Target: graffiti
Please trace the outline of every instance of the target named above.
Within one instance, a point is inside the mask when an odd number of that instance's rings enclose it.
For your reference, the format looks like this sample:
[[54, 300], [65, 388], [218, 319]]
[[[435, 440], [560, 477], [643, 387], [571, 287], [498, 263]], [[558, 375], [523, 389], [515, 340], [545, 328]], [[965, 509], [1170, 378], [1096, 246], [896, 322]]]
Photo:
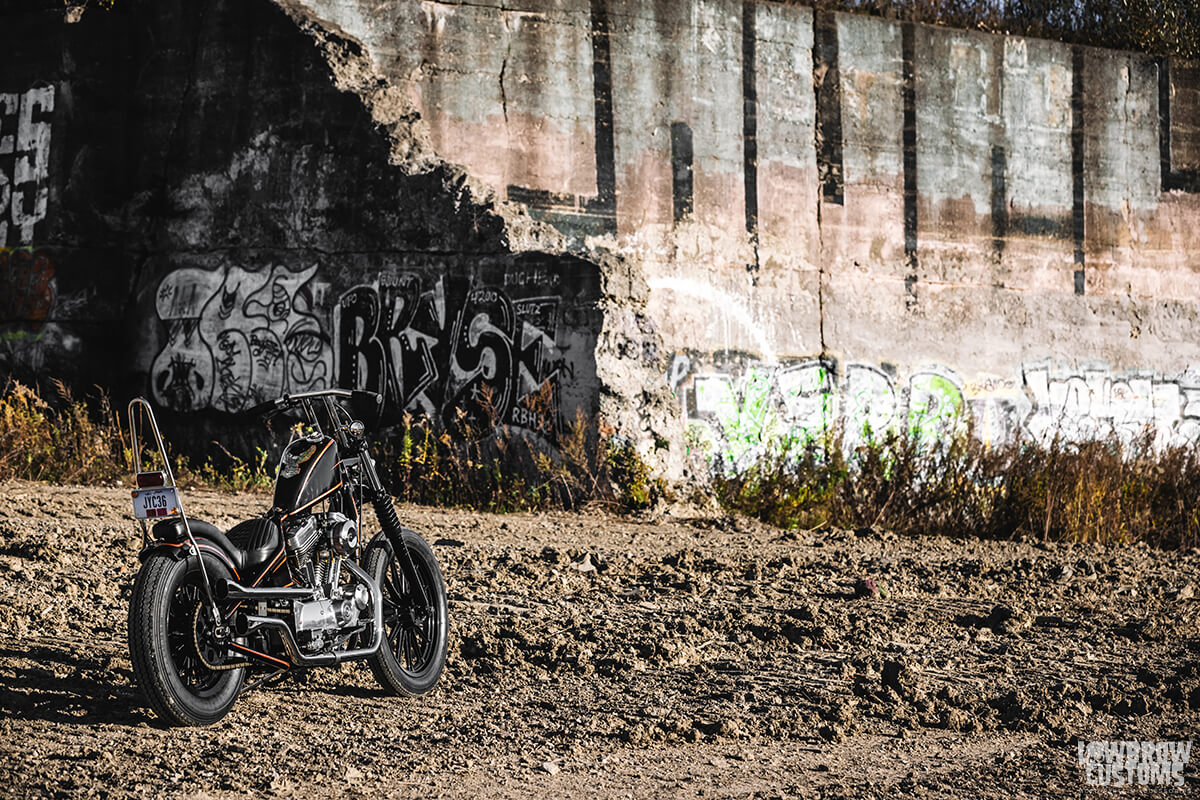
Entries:
[[55, 90], [53, 86], [31, 88], [23, 93], [0, 93], [0, 246], [13, 246], [33, 243], [36, 224], [46, 217], [48, 200], [49, 152], [51, 137], [50, 115], [54, 110]]
[[964, 429], [969, 410], [959, 381], [954, 373], [941, 367], [916, 371], [899, 390], [893, 376], [883, 368], [857, 363], [848, 364], [840, 382], [834, 362], [818, 359], [789, 364], [768, 364], [751, 360], [741, 369], [694, 371], [690, 356], [676, 355], [667, 377], [684, 404], [690, 429], [727, 469], [742, 470], [769, 452], [820, 445], [839, 427], [844, 447], [851, 451], [870, 441], [899, 430], [902, 424], [914, 435], [932, 442]]
[[1200, 375], [1170, 379], [1139, 372], [1118, 373], [1099, 367], [1053, 374], [1049, 361], [1024, 365], [1018, 379], [983, 376], [965, 385], [954, 372], [943, 367], [923, 367], [899, 382], [893, 370], [862, 363], [849, 363], [839, 376], [835, 363], [820, 359], [791, 363], [768, 364], [749, 356], [723, 354], [720, 365], [698, 370], [691, 356], [680, 354], [673, 359], [666, 377], [686, 411], [690, 439], [713, 457], [715, 466], [734, 471], [745, 469], [767, 453], [822, 444], [836, 430], [847, 453], [900, 429], [930, 444], [969, 431], [989, 448], [1022, 440], [1078, 442], [1114, 438], [1125, 445], [1145, 443], [1158, 449], [1200, 442]]
[[151, 390], [156, 401], [178, 411], [191, 411], [209, 408], [233, 413], [288, 392], [315, 390], [329, 385], [333, 375], [333, 356], [328, 337], [315, 311], [320, 305], [319, 289], [313, 281], [317, 267], [293, 272], [277, 265], [269, 270], [251, 271], [236, 267], [219, 270], [184, 268], [171, 272], [159, 283], [155, 296], [156, 314], [167, 325], [167, 340], [151, 366]]
[[1114, 376], [1108, 369], [1096, 368], [1052, 377], [1049, 363], [1024, 366], [1022, 373], [1023, 383], [1031, 407], [1024, 421], [1025, 428], [1035, 440], [1047, 441], [1055, 437], [1072, 442], [1115, 437], [1127, 445], [1149, 435], [1153, 446], [1159, 448], [1190, 443], [1200, 438], [1200, 377], [1190, 381], [1164, 379], [1137, 373]]
[[[560, 300], [554, 295], [513, 300], [500, 288], [471, 285], [463, 280], [439, 276], [429, 287], [418, 274], [383, 275], [375, 284], [355, 287], [341, 296], [335, 321], [340, 385], [380, 392], [392, 419], [406, 412], [424, 415], [450, 425], [462, 413], [476, 429], [498, 424], [516, 425], [554, 441], [561, 427], [559, 408], [561, 380], [573, 377], [571, 365], [556, 345]], [[523, 278], [505, 276], [506, 285], [524, 286]]]

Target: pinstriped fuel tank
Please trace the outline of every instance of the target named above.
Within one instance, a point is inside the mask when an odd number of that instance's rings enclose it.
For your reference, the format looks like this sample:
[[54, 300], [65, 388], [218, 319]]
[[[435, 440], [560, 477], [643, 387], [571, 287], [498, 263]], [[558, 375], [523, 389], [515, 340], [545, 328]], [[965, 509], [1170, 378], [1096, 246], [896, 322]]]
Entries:
[[341, 481], [336, 466], [339, 461], [338, 447], [330, 437], [314, 435], [293, 441], [285, 449], [281, 459], [275, 487], [274, 507], [283, 511], [285, 516], [302, 511], [330, 497]]

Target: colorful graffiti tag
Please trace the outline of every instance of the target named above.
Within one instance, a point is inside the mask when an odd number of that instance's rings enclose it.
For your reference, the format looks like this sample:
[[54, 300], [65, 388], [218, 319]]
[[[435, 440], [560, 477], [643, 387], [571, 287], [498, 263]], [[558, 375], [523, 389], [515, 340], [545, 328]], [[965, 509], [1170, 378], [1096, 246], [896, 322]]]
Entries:
[[670, 374], [673, 387], [685, 405], [689, 426], [725, 468], [743, 469], [774, 447], [802, 447], [821, 441], [839, 427], [844, 446], [852, 448], [870, 439], [899, 429], [902, 424], [919, 436], [935, 439], [950, 434], [962, 425], [968, 412], [959, 378], [950, 370], [935, 366], [915, 373], [899, 389], [891, 373], [873, 365], [850, 363], [840, 381], [834, 363], [820, 359], [771, 365], [752, 361], [738, 374], [712, 369], [694, 369], [692, 356], [676, 355]]
[[169, 273], [158, 286], [155, 297], [157, 315], [167, 325], [167, 340], [151, 366], [151, 389], [156, 402], [176, 410], [189, 411], [211, 408], [232, 413], [288, 392], [325, 388], [333, 377], [333, 356], [329, 339], [315, 310], [320, 304], [320, 288], [314, 283], [315, 267], [294, 272], [277, 266], [268, 270], [250, 271], [235, 266], [219, 270], [184, 268]]
[[7, 248], [0, 247], [0, 286], [6, 290], [0, 293], [0, 371], [38, 372], [43, 366], [44, 350], [48, 340], [62, 345], [56, 326], [50, 319], [58, 304], [57, 285], [53, 263], [48, 251], [31, 247]]
[[872, 439], [903, 429], [931, 443], [969, 430], [989, 446], [1024, 439], [1075, 442], [1115, 437], [1127, 445], [1144, 441], [1159, 448], [1200, 441], [1200, 376], [1161, 377], [1145, 372], [1117, 372], [1104, 368], [1054, 370], [1049, 361], [1024, 365], [1018, 378], [984, 378], [965, 385], [954, 371], [941, 365], [918, 369], [901, 382], [893, 370], [862, 363], [848, 363], [840, 373], [833, 362], [820, 359], [767, 364], [748, 356], [721, 359], [725, 367], [703, 366], [704, 357], [677, 354], [666, 377], [684, 407], [691, 437], [710, 457], [714, 466], [729, 470], [743, 470], [772, 449], [821, 444], [836, 429], [848, 452]]
[[560, 431], [560, 381], [573, 376], [571, 366], [556, 344], [560, 300], [555, 295], [513, 299], [500, 288], [474, 285], [465, 280], [442, 276], [430, 281], [412, 273], [383, 274], [374, 284], [355, 287], [344, 293], [337, 306], [335, 325], [339, 363], [339, 385], [380, 392], [393, 419], [405, 412], [423, 414], [450, 424], [461, 411], [475, 427], [509, 423], [554, 440]]
[[54, 267], [48, 252], [30, 247], [12, 248], [0, 248], [0, 286], [6, 287], [6, 292], [0, 296], [0, 325], [16, 324], [31, 332], [35, 333], [43, 327], [55, 301]]
[[49, 115], [54, 111], [55, 91], [53, 86], [33, 87], [22, 93], [0, 93], [0, 247], [33, 244], [37, 224], [46, 218], [48, 202], [49, 153], [51, 140], [51, 126]]

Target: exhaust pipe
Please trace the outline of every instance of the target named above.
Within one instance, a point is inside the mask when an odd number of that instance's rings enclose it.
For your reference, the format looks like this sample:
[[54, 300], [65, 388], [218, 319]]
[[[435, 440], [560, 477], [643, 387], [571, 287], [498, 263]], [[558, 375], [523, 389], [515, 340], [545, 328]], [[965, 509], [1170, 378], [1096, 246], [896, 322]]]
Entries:
[[[352, 562], [344, 560], [343, 565], [358, 579], [367, 586], [373, 609], [373, 620], [372, 639], [368, 647], [317, 654], [306, 654], [301, 651], [291, 627], [286, 620], [278, 617], [264, 616], [239, 613], [235, 619], [235, 630], [240, 636], [255, 630], [267, 629], [277, 631], [294, 666], [310, 667], [334, 665], [371, 656], [379, 651], [383, 639], [382, 591], [364, 570]], [[303, 590], [305, 599], [311, 596], [311, 590]]]
[[311, 599], [314, 594], [314, 589], [299, 587], [246, 587], [235, 581], [226, 579], [219, 579], [213, 583], [213, 592], [216, 600], [250, 600], [254, 601], [267, 600], [302, 600]]

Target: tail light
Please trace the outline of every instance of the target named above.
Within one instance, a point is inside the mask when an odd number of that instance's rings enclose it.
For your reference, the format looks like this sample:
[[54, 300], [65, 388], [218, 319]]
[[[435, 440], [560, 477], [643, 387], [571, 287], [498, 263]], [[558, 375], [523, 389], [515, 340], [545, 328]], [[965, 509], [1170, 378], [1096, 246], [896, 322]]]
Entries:
[[143, 472], [137, 473], [136, 481], [138, 488], [152, 488], [165, 486], [166, 477], [164, 471], [155, 471], [153, 472]]

